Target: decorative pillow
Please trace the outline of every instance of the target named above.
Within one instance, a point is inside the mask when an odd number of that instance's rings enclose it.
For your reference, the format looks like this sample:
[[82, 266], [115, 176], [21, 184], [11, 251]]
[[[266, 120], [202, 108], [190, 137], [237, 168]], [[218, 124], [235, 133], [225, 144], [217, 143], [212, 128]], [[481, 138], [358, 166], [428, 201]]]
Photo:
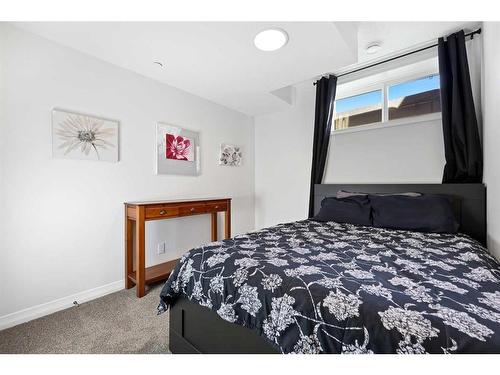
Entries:
[[355, 196], [341, 199], [333, 197], [327, 197], [322, 200], [320, 211], [313, 219], [314, 220], [324, 222], [329, 221], [333, 221], [341, 223], [348, 223], [368, 226], [372, 226], [370, 201], [367, 196]]
[[451, 198], [445, 196], [431, 195], [425, 195], [414, 197], [397, 195], [391, 196], [386, 196], [368, 195], [371, 203], [373, 226], [377, 227], [434, 233], [457, 233], [458, 225], [453, 210]]
[[337, 198], [346, 198], [354, 196], [366, 196], [370, 195], [385, 196], [406, 196], [415, 197], [422, 196], [422, 193], [414, 192], [389, 193], [373, 193], [355, 192], [351, 192], [343, 190], [339, 190], [336, 195]]

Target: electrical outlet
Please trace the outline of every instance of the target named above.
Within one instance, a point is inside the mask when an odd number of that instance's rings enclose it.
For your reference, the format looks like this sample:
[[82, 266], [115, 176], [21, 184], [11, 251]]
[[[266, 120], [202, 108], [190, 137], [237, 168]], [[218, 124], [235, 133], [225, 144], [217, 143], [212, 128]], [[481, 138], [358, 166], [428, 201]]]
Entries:
[[160, 242], [159, 244], [158, 242], [157, 249], [157, 253], [158, 255], [163, 254], [165, 254], [166, 250], [166, 243], [164, 242]]

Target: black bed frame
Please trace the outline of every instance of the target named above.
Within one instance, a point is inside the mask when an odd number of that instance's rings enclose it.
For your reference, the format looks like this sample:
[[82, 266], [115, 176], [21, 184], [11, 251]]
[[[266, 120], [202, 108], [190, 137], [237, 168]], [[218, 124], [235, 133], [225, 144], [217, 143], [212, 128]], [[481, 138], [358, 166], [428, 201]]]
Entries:
[[[214, 312], [184, 298], [179, 298], [171, 308], [170, 313], [169, 348], [173, 354], [184, 353], [188, 354], [203, 353], [247, 354], [264, 354], [279, 353], [278, 349], [255, 332], [244, 327], [224, 321]], [[314, 202], [315, 212], [319, 210], [321, 200], [328, 196], [335, 196], [338, 190], [373, 193], [421, 192], [421, 193], [446, 195], [454, 198], [454, 208], [457, 220], [460, 225], [460, 231], [474, 238], [484, 245], [486, 244], [486, 187], [482, 184], [317, 184], [315, 188], [315, 198]]]

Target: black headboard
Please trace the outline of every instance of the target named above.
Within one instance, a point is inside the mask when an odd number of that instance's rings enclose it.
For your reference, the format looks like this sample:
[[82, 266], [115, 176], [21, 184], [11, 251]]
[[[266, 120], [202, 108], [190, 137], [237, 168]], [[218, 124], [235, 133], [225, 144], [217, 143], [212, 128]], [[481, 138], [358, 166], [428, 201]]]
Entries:
[[343, 190], [355, 192], [378, 193], [417, 192], [427, 194], [435, 194], [451, 196], [454, 201], [454, 207], [456, 218], [460, 225], [459, 231], [463, 233], [467, 234], [486, 246], [486, 188], [484, 184], [317, 184], [315, 187], [315, 195], [314, 204], [315, 214], [319, 211], [320, 205], [323, 198], [330, 196], [336, 196], [337, 190]]

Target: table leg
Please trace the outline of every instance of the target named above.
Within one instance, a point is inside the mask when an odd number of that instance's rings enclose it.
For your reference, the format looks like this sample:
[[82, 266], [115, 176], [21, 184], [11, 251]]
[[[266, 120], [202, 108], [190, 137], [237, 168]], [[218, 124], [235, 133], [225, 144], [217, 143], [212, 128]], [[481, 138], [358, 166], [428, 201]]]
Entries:
[[139, 298], [145, 296], [145, 210], [144, 206], [137, 206], [136, 217], [136, 281], [137, 279], [136, 288], [136, 294]]
[[229, 201], [227, 206], [227, 210], [224, 213], [224, 237], [225, 239], [229, 239], [231, 236], [231, 202]]
[[218, 236], [217, 230], [218, 232], [217, 225], [217, 221], [218, 217], [217, 212], [212, 212], [211, 215], [211, 241], [217, 241], [217, 234]]
[[129, 289], [133, 287], [133, 283], [128, 277], [129, 274], [133, 272], [133, 245], [132, 220], [129, 219], [127, 213], [127, 207], [125, 204], [125, 289]]

